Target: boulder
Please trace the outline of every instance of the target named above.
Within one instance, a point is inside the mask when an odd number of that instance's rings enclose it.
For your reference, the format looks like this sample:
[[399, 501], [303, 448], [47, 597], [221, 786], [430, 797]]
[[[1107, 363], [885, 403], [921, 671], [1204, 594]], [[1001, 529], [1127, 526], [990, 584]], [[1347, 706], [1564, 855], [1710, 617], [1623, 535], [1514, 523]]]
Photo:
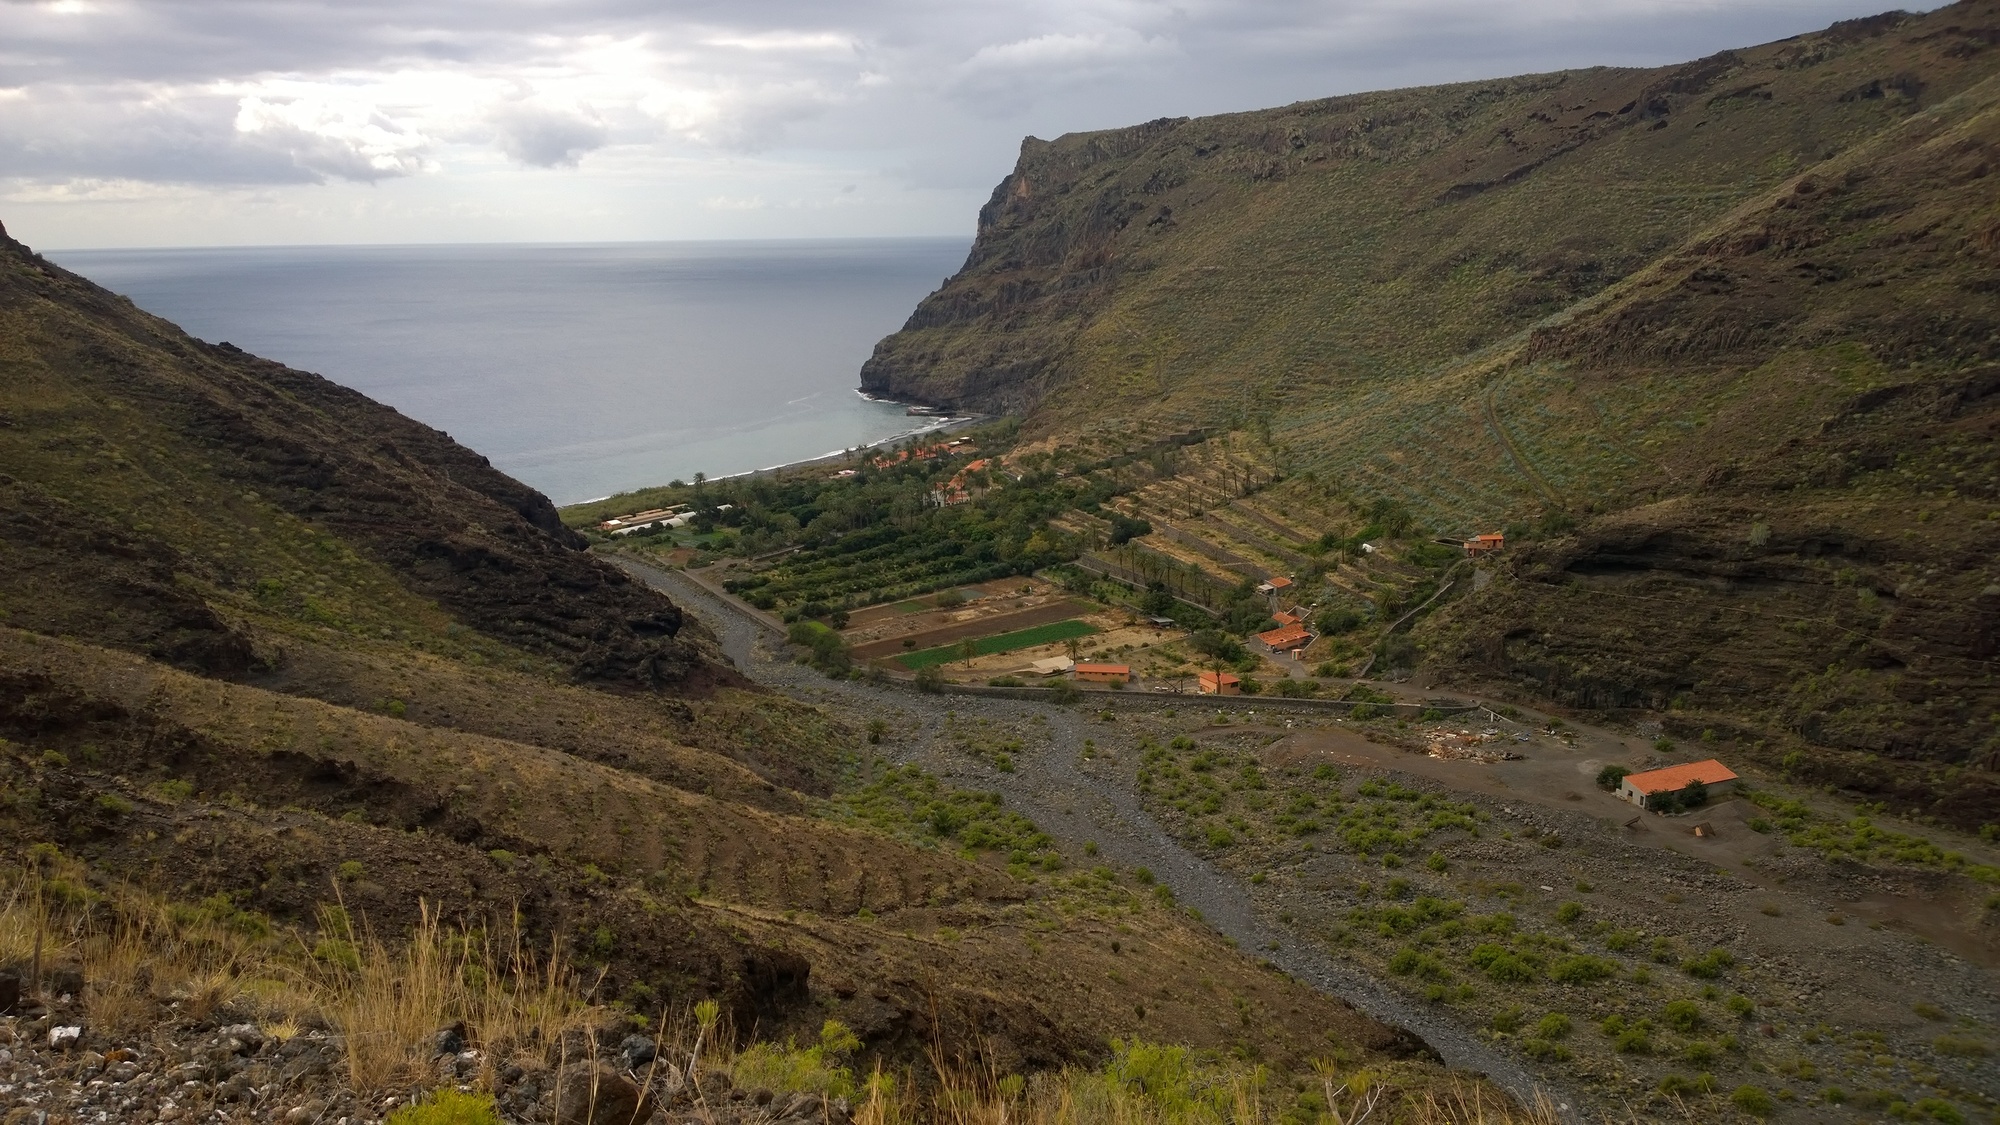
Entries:
[[556, 1125], [644, 1125], [654, 1117], [656, 1107], [650, 1092], [644, 1092], [608, 1065], [596, 1063], [576, 1067], [566, 1072], [557, 1086], [554, 1118]]

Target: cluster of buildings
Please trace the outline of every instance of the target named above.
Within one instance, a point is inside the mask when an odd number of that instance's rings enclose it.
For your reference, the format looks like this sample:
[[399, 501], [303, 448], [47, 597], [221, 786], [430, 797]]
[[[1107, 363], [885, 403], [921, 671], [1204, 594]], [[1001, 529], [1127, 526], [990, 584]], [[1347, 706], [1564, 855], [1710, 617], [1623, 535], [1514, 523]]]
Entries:
[[605, 520], [598, 525], [598, 530], [613, 535], [622, 536], [660, 528], [676, 528], [684, 526], [692, 520], [693, 506], [684, 504], [670, 507], [653, 509]]
[[[692, 505], [683, 504], [664, 508], [652, 509], [603, 521], [597, 526], [599, 531], [616, 536], [623, 536], [651, 530], [672, 529], [686, 526], [693, 521], [695, 513]], [[734, 505], [725, 503], [715, 507], [718, 513], [733, 510]]]

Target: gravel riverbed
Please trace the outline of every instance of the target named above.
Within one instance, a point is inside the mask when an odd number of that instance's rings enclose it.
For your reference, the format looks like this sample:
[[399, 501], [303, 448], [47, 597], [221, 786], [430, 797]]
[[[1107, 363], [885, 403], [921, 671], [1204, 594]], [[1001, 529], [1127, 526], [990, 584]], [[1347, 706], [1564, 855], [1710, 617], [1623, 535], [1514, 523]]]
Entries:
[[[776, 624], [684, 575], [621, 557], [618, 563], [698, 616], [719, 637], [724, 652], [743, 673], [768, 688], [854, 716], [885, 719], [894, 732], [878, 749], [887, 759], [918, 764], [955, 784], [1001, 792], [1009, 805], [1073, 850], [1094, 841], [1105, 860], [1132, 868], [1146, 867], [1218, 932], [1311, 986], [1346, 1000], [1370, 1016], [1417, 1033], [1454, 1067], [1483, 1073], [1521, 1098], [1550, 1097], [1566, 1119], [1580, 1120], [1575, 1099], [1491, 1047], [1470, 1031], [1441, 1021], [1326, 951], [1295, 941], [1261, 913], [1244, 882], [1216, 868], [1169, 836], [1146, 811], [1120, 770], [1115, 753], [1085, 759], [1079, 752], [1086, 738], [1112, 743], [1116, 728], [1092, 720], [1093, 709], [987, 697], [920, 694], [904, 686], [830, 679], [789, 659]], [[1004, 772], [961, 750], [941, 734], [954, 718], [1002, 725], [1022, 734], [1013, 772]], [[1147, 709], [1141, 698], [1118, 701], [1121, 713]]]

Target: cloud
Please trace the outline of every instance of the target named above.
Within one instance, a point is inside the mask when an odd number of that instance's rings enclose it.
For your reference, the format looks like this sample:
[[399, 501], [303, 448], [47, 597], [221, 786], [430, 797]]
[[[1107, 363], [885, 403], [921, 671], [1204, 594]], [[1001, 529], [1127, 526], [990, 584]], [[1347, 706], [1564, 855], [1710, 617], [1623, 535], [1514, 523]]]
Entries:
[[515, 101], [493, 111], [492, 119], [498, 131], [499, 146], [509, 157], [522, 163], [542, 168], [575, 167], [584, 155], [606, 145], [609, 135], [606, 126], [588, 106], [562, 107]]
[[254, 95], [241, 98], [234, 128], [257, 145], [285, 154], [296, 166], [316, 175], [367, 182], [419, 173], [433, 166], [424, 156], [431, 143], [428, 138], [397, 125], [370, 103], [317, 97], [270, 100]]
[[[894, 185], [937, 215], [940, 191], [963, 197], [965, 222], [1014, 157], [1023, 133], [1047, 137], [1172, 115], [1226, 112], [1386, 86], [1470, 79], [1588, 64], [1657, 65], [1808, 30], [1883, 7], [1881, 0], [1018, 0], [676, 0], [479, 0], [0, 0], [0, 177], [47, 208], [116, 195], [144, 205], [143, 184], [177, 185], [223, 197], [241, 188], [336, 194], [342, 185], [406, 185], [439, 213], [452, 214], [456, 196], [499, 211], [515, 203], [490, 197], [503, 168], [521, 206], [572, 216], [608, 181], [640, 200], [688, 180], [688, 169], [755, 177], [722, 193], [732, 200], [813, 200], [828, 175], [868, 175], [877, 200]], [[690, 215], [735, 213], [697, 205], [712, 188], [686, 196]], [[774, 217], [786, 208], [775, 203], [745, 214]]]
[[954, 69], [948, 87], [955, 97], [977, 104], [984, 111], [1011, 111], [1043, 97], [1181, 54], [1176, 40], [1164, 35], [1149, 35], [1129, 27], [1114, 27], [1082, 33], [1051, 33], [982, 47]]

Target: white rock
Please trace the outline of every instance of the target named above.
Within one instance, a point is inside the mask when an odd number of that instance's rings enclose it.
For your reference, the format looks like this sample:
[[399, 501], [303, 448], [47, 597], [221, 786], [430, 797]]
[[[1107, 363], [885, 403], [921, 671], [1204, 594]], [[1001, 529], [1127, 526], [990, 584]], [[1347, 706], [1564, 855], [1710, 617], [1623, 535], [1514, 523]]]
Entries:
[[49, 1044], [52, 1049], [66, 1049], [75, 1045], [80, 1041], [82, 1030], [80, 1026], [71, 1025], [52, 1027], [49, 1033]]

